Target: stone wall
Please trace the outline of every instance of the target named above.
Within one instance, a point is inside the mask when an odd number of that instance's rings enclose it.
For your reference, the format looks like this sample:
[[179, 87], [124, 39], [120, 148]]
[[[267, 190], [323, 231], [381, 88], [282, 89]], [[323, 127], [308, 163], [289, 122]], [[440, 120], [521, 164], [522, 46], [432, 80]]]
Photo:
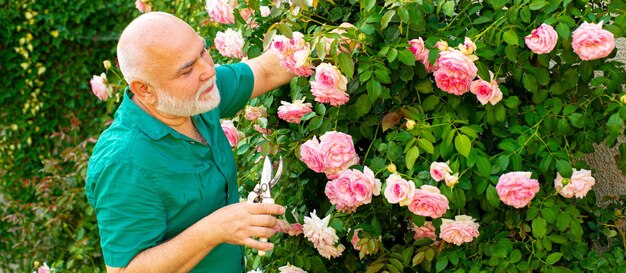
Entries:
[[[600, 201], [603, 196], [610, 195], [615, 195], [617, 196], [626, 194], [626, 176], [618, 169], [616, 161], [619, 155], [618, 145], [610, 149], [603, 145], [595, 145], [596, 150], [594, 153], [587, 155], [583, 158], [589, 163], [592, 168], [592, 173], [596, 180], [596, 184], [594, 187], [595, 193], [598, 201]], [[616, 59], [626, 63], [626, 38], [621, 38], [616, 40], [617, 54]], [[622, 142], [626, 141], [626, 137], [622, 137], [620, 141]]]

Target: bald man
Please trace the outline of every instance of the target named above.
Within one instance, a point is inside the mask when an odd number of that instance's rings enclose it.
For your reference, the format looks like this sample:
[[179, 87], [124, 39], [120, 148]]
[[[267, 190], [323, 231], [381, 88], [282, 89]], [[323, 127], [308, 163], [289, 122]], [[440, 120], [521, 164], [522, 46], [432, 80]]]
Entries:
[[278, 205], [238, 203], [237, 172], [233, 153], [220, 125], [220, 118], [232, 116], [244, 107], [251, 97], [260, 95], [288, 82], [294, 76], [280, 67], [278, 59], [270, 51], [244, 63], [216, 67], [206, 49], [206, 42], [187, 23], [169, 14], [152, 12], [140, 16], [128, 25], [120, 37], [117, 50], [121, 70], [129, 85], [113, 122], [100, 136], [89, 163], [86, 186], [87, 199], [96, 210], [103, 254], [108, 272], [242, 272], [244, 260], [243, 246], [261, 250], [271, 250], [273, 245], [252, 238], [270, 237], [274, 234], [275, 216], [284, 213], [284, 208]]

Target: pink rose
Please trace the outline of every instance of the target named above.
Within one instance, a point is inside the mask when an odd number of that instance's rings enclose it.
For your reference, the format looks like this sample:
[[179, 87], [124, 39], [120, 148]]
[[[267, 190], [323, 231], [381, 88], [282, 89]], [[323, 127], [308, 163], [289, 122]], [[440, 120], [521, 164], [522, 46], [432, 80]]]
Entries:
[[340, 244], [336, 246], [330, 245], [317, 245], [316, 248], [321, 256], [326, 258], [328, 259], [337, 257], [341, 256], [342, 252], [346, 249], [344, 245]]
[[615, 46], [614, 41], [614, 35], [609, 31], [602, 29], [603, 22], [596, 24], [584, 22], [581, 26], [576, 29], [572, 34], [572, 46], [575, 53], [583, 60], [593, 60], [606, 57], [612, 52]]
[[452, 243], [458, 246], [464, 243], [468, 242], [472, 242], [474, 238], [478, 237], [480, 234], [478, 230], [479, 226], [472, 217], [465, 215], [459, 215], [455, 217], [455, 220], [447, 219], [442, 219], [442, 224], [440, 227], [440, 233], [439, 237], [443, 240], [449, 243]]
[[300, 159], [312, 170], [319, 173], [324, 171], [324, 165], [320, 151], [320, 144], [316, 136], [305, 142], [300, 148]]
[[447, 42], [445, 41], [438, 41], [437, 43], [436, 41], [435, 47], [441, 51], [441, 52], [446, 51], [449, 49], [449, 46]]
[[499, 88], [498, 83], [495, 81], [493, 73], [490, 70], [490, 78], [491, 76], [490, 82], [480, 79], [475, 80], [471, 83], [470, 88], [471, 93], [475, 94], [480, 103], [483, 105], [490, 103], [493, 105], [497, 104], [502, 98], [502, 93]]
[[269, 7], [267, 6], [260, 6], [260, 12], [262, 17], [266, 17], [270, 15], [271, 13], [271, 11]]
[[358, 229], [354, 231], [352, 239], [351, 238], [351, 243], [354, 249], [358, 251], [360, 251], [362, 247], [363, 246], [358, 246], [358, 244], [360, 240], [359, 236], [358, 238], [358, 233], [360, 229]]
[[384, 195], [388, 202], [392, 204], [400, 203], [401, 206], [406, 206], [412, 202], [415, 190], [415, 185], [413, 181], [408, 181], [403, 179], [398, 175], [394, 173], [389, 176], [386, 180], [386, 185]]
[[44, 262], [43, 265], [38, 268], [37, 273], [50, 273], [51, 271], [51, 270], [47, 264], [48, 263]]
[[245, 55], [243, 51], [244, 42], [241, 31], [233, 31], [232, 29], [228, 29], [224, 32], [219, 31], [216, 35], [216, 38], [214, 39], [215, 45], [218, 50], [220, 54], [226, 57], [242, 59]]
[[233, 7], [228, 4], [227, 0], [206, 0], [206, 9], [209, 15], [212, 20], [218, 23], [225, 24], [234, 24], [235, 20]]
[[349, 100], [349, 96], [346, 92], [347, 88], [347, 80], [335, 66], [327, 63], [320, 63], [316, 69], [315, 80], [310, 82], [311, 86], [311, 92], [315, 97], [315, 101], [323, 103], [329, 103], [334, 106], [344, 105]]
[[532, 172], [509, 172], [500, 177], [496, 186], [498, 194], [503, 203], [517, 208], [521, 208], [527, 205], [534, 197], [539, 190], [539, 181], [531, 178]]
[[311, 76], [314, 72], [313, 67], [308, 59], [311, 51], [309, 43], [305, 41], [302, 33], [293, 31], [291, 40], [282, 35], [276, 35], [273, 39], [271, 45], [272, 50], [280, 60], [280, 64], [290, 72], [299, 76]]
[[456, 95], [461, 95], [469, 91], [471, 82], [477, 76], [477, 68], [472, 59], [461, 52], [456, 50], [441, 51], [437, 62], [438, 68], [434, 73], [435, 80], [437, 87], [446, 92]]
[[361, 205], [370, 203], [373, 195], [380, 195], [380, 181], [374, 177], [373, 173], [368, 167], [364, 167], [364, 171], [352, 170], [348, 169], [341, 172], [336, 179], [329, 181], [326, 185], [325, 192], [330, 201], [331, 204], [336, 205], [337, 210], [347, 213], [353, 212]]
[[580, 198], [585, 197], [588, 192], [595, 184], [595, 179], [591, 175], [591, 171], [583, 169], [579, 170], [574, 169], [573, 173], [571, 178], [567, 179], [563, 179], [561, 175], [557, 172], [557, 177], [554, 182], [556, 190], [564, 197], [569, 198], [575, 197]]
[[258, 132], [262, 134], [268, 135], [272, 133], [271, 129], [264, 128], [261, 126], [257, 124], [254, 124], [253, 129]]
[[417, 215], [426, 217], [437, 218], [441, 217], [447, 210], [449, 207], [449, 203], [446, 197], [440, 193], [440, 190], [436, 187], [428, 185], [424, 185], [415, 191], [412, 202], [410, 203], [408, 207], [410, 211]]
[[314, 246], [322, 256], [328, 259], [340, 256], [345, 248], [342, 244], [336, 245], [339, 239], [334, 228], [329, 227], [330, 215], [329, 215], [322, 219], [318, 218], [315, 211], [313, 211], [310, 217], [305, 216], [304, 219], [303, 231], [304, 235]]
[[423, 225], [419, 227], [413, 223], [414, 239], [416, 240], [424, 238], [427, 238], [436, 241], [437, 236], [435, 232], [435, 228], [431, 221], [426, 221]]
[[424, 42], [420, 36], [418, 39], [413, 39], [409, 41], [409, 49], [413, 54], [415, 58], [415, 60], [421, 62], [424, 66], [428, 72], [433, 72], [436, 70], [434, 65], [430, 63], [429, 58], [428, 60], [429, 52], [429, 51], [425, 46]]
[[278, 267], [279, 273], [306, 273], [308, 272], [298, 267], [291, 265], [285, 265], [287, 266]]
[[303, 103], [305, 99], [300, 100], [296, 100], [292, 103], [284, 102], [286, 101], [281, 101], [282, 106], [278, 107], [278, 117], [288, 122], [295, 123], [299, 124], [303, 116], [307, 114], [312, 112], [311, 106], [312, 107], [311, 103]]
[[249, 27], [254, 28], [258, 27], [258, 24], [254, 19], [253, 15], [255, 11], [251, 8], [244, 8], [239, 11], [239, 12], [243, 20], [244, 19], [246, 22]]
[[151, 11], [151, 7], [149, 4], [145, 2], [147, 0], [136, 0], [135, 3], [135, 7], [142, 13], [146, 13]]
[[244, 118], [249, 121], [255, 121], [258, 119], [267, 115], [267, 110], [264, 106], [260, 106], [254, 107], [247, 105], [244, 110]]
[[533, 52], [537, 54], [543, 54], [550, 53], [554, 48], [556, 44], [558, 39], [558, 35], [552, 26], [543, 24], [532, 31], [529, 35], [525, 37], [525, 43], [528, 48]]
[[352, 136], [341, 132], [329, 131], [320, 137], [320, 153], [324, 168], [324, 171], [329, 179], [334, 179], [340, 171], [347, 169], [351, 166], [359, 163], [359, 158], [356, 153], [352, 139]]
[[470, 38], [467, 37], [466, 36], [463, 44], [459, 44], [458, 49], [464, 54], [468, 56], [472, 55], [476, 50], [477, 48], [475, 44]]
[[109, 95], [106, 84], [107, 80], [105, 72], [104, 74], [103, 72], [100, 76], [94, 75], [90, 81], [92, 91], [100, 100], [105, 101], [106, 101], [109, 96]]
[[446, 176], [451, 174], [452, 170], [450, 168], [447, 164], [448, 163], [440, 162], [432, 162], [430, 166], [430, 172], [431, 176], [434, 180], [438, 182], [445, 179]]
[[236, 127], [234, 125], [233, 121], [229, 120], [222, 120], [221, 123], [222, 130], [223, 130], [228, 140], [231, 147], [236, 147], [238, 143], [244, 136], [243, 132], [238, 131]]

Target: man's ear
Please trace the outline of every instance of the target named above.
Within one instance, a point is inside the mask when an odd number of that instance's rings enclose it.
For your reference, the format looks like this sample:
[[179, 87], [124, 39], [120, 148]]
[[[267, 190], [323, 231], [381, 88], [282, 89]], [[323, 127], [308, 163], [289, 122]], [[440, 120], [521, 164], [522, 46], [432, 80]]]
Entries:
[[155, 104], [157, 101], [157, 97], [153, 89], [149, 87], [149, 85], [143, 82], [136, 80], [132, 80], [130, 84], [130, 89], [133, 93], [136, 96], [144, 102], [148, 104]]

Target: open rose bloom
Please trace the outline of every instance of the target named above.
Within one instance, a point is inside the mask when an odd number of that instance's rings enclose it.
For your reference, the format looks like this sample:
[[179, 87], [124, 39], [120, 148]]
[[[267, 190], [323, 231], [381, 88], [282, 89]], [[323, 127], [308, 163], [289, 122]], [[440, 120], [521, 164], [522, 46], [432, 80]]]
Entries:
[[345, 76], [341, 74], [338, 68], [328, 63], [321, 63], [316, 68], [315, 80], [311, 81], [311, 92], [315, 97], [315, 101], [323, 103], [329, 103], [334, 106], [339, 106], [344, 104], [349, 101], [349, 96], [347, 92], [347, 80]]
[[454, 244], [458, 246], [464, 243], [471, 242], [480, 235], [478, 230], [479, 226], [472, 217], [465, 215], [459, 215], [455, 217], [455, 220], [447, 219], [442, 219], [442, 223], [440, 227], [440, 233], [439, 237], [446, 242]]
[[602, 29], [602, 22], [596, 24], [584, 22], [572, 34], [572, 47], [575, 53], [583, 60], [593, 60], [606, 57], [612, 52], [615, 47], [614, 39], [614, 35], [609, 31]]
[[437, 87], [444, 91], [458, 96], [462, 95], [470, 90], [470, 85], [474, 78], [476, 78], [478, 69], [470, 57], [457, 50], [452, 49], [440, 52], [437, 63], [438, 69], [433, 73]]
[[497, 82], [495, 81], [493, 73], [490, 70], [490, 81], [486, 81], [482, 79], [478, 79], [473, 81], [470, 86], [471, 93], [475, 94], [477, 98], [482, 105], [489, 103], [495, 106], [502, 98], [502, 93], [499, 87]]
[[345, 248], [342, 244], [337, 245], [339, 239], [334, 229], [328, 226], [330, 221], [330, 214], [322, 219], [319, 218], [314, 210], [310, 215], [310, 217], [305, 216], [304, 219], [303, 231], [304, 235], [314, 246], [322, 256], [328, 259], [340, 256]]
[[531, 178], [532, 172], [509, 172], [500, 177], [496, 186], [496, 189], [502, 202], [516, 208], [523, 208], [531, 201], [539, 190], [539, 181]]
[[279, 57], [281, 66], [298, 76], [309, 76], [314, 73], [313, 66], [308, 59], [311, 52], [310, 44], [304, 40], [304, 35], [299, 32], [292, 32], [292, 38], [290, 39], [282, 35], [276, 35], [273, 39], [271, 45], [271, 50]]
[[591, 175], [591, 171], [582, 169], [578, 170], [574, 169], [572, 177], [566, 180], [558, 173], [556, 178], [554, 182], [557, 192], [564, 197], [569, 198], [577, 197], [578, 198], [584, 198], [591, 189], [595, 184], [595, 179]]
[[394, 173], [389, 176], [386, 180], [386, 184], [384, 192], [384, 196], [390, 204], [394, 204], [398, 203], [402, 206], [408, 206], [412, 202], [415, 190], [415, 185], [413, 181], [409, 181], [402, 179], [399, 175]]
[[293, 123], [299, 124], [303, 116], [307, 114], [312, 112], [311, 106], [312, 107], [311, 103], [304, 103], [304, 99], [299, 100], [295, 100], [291, 103], [283, 101], [281, 101], [282, 106], [278, 107], [278, 117], [288, 122]]
[[340, 173], [337, 178], [327, 182], [325, 189], [325, 194], [329, 199], [331, 204], [336, 205], [337, 210], [347, 213], [352, 213], [360, 206], [364, 204], [368, 204], [372, 201], [372, 196], [380, 196], [381, 184], [380, 180], [376, 179], [373, 172], [365, 165], [363, 172], [356, 170], [345, 170]]
[[224, 32], [219, 31], [216, 35], [215, 40], [214, 38], [215, 46], [222, 56], [233, 58], [242, 59], [245, 55], [243, 51], [243, 47], [245, 43], [242, 34], [240, 30], [235, 31], [231, 29], [228, 29]]
[[247, 105], [244, 110], [244, 118], [249, 121], [255, 121], [260, 118], [267, 116], [267, 109], [263, 106], [253, 106]]
[[411, 212], [417, 215], [426, 217], [437, 218], [441, 217], [449, 208], [449, 204], [448, 200], [444, 195], [440, 193], [440, 190], [436, 187], [428, 185], [424, 185], [415, 191], [412, 202], [410, 203], [408, 207]]
[[542, 24], [541, 26], [533, 30], [529, 35], [525, 37], [525, 43], [528, 48], [533, 52], [537, 54], [544, 54], [549, 53], [553, 50], [556, 45], [558, 38], [558, 34], [551, 25]]
[[212, 20], [218, 23], [225, 24], [234, 24], [235, 22], [234, 12], [234, 8], [230, 6], [227, 0], [207, 0], [205, 7], [209, 15]]
[[300, 148], [300, 159], [311, 169], [316, 172], [324, 172], [329, 179], [334, 179], [338, 177], [338, 173], [349, 168], [351, 166], [359, 163], [359, 158], [356, 154], [351, 135], [334, 131], [330, 131], [321, 136], [319, 140], [315, 137], [305, 142]]

